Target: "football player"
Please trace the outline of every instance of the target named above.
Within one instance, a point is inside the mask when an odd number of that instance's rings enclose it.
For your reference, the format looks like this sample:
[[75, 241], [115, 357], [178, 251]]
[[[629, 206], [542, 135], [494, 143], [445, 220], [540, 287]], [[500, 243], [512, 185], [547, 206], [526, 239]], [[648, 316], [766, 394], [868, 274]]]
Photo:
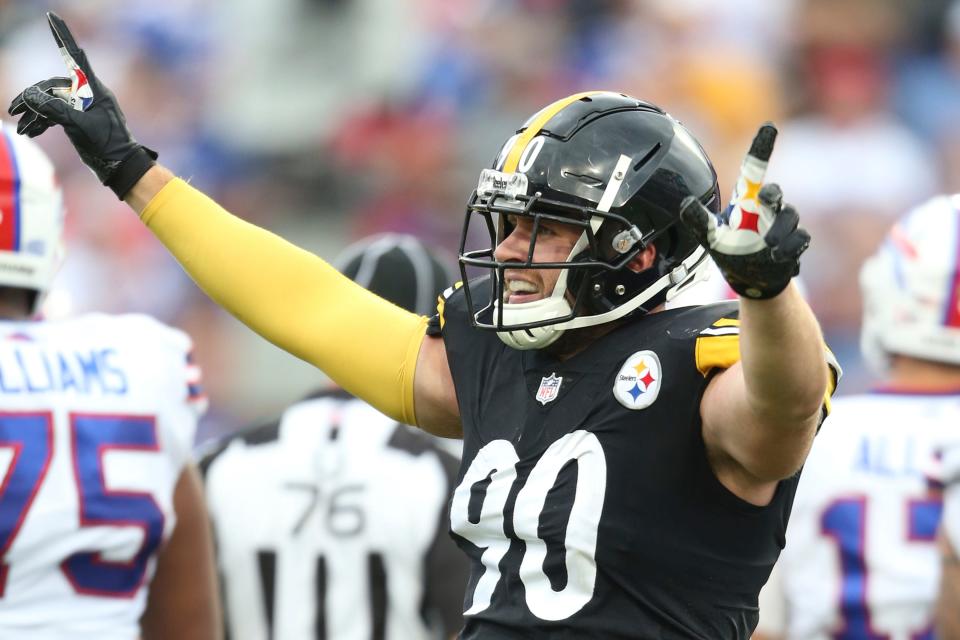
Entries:
[[[777, 567], [777, 577], [761, 597], [762, 628], [767, 635], [799, 639], [826, 638], [932, 638], [933, 612], [941, 569], [936, 537], [942, 506], [940, 459], [945, 445], [960, 437], [960, 278], [957, 239], [960, 235], [960, 195], [936, 197], [909, 212], [891, 229], [875, 254], [863, 266], [860, 279], [863, 296], [862, 350], [867, 361], [883, 378], [872, 392], [836, 401], [829, 426], [814, 444], [798, 488], [784, 550]], [[769, 607], [783, 610], [783, 622], [775, 625], [766, 612]]]
[[[462, 608], [468, 565], [447, 533], [446, 507], [456, 479], [457, 460], [428, 436], [398, 423], [342, 390], [323, 390], [287, 408], [278, 421], [238, 434], [215, 448], [200, 464], [205, 468], [207, 500], [214, 525], [229, 634], [235, 640], [266, 638], [367, 638], [421, 640], [452, 637], [462, 627]], [[412, 312], [428, 314], [442, 290], [452, 282], [448, 268], [420, 242], [411, 236], [388, 234], [361, 241], [346, 250], [338, 261], [342, 271], [361, 285]]]
[[38, 145], [0, 126], [0, 555], [0, 638], [126, 640], [160, 638], [210, 639], [218, 637], [220, 624], [211, 543], [199, 477], [190, 455], [197, 419], [205, 405], [197, 366], [191, 360], [191, 340], [183, 333], [146, 316], [91, 314], [48, 322], [36, 316], [63, 256], [64, 207], [54, 168]]
[[[489, 232], [489, 249], [460, 252], [460, 268], [486, 269], [489, 274], [445, 293], [433, 320], [404, 311], [367, 292], [316, 257], [236, 218], [155, 162], [157, 155], [131, 137], [115, 98], [97, 77], [61, 19], [50, 15], [55, 38], [91, 89], [89, 99], [48, 89], [53, 79], [27, 88], [9, 107], [28, 136], [59, 124], [101, 181], [129, 204], [210, 296], [274, 343], [323, 369], [334, 381], [388, 415], [441, 436], [463, 437], [464, 456], [451, 507], [452, 534], [472, 562], [462, 638], [600, 637], [748, 638], [757, 620], [757, 595], [779, 553], [797, 478], [839, 372], [830, 366], [816, 319], [791, 282], [809, 238], [776, 185], [761, 185], [776, 129], [762, 126], [749, 152], [730, 208], [722, 215], [715, 173], [700, 145], [681, 124], [654, 105], [615, 92], [586, 92], [558, 100], [535, 114], [505, 143], [492, 167], [483, 171], [467, 208], [463, 238], [474, 223]], [[740, 297], [737, 303], [663, 310], [664, 301], [693, 282], [708, 252]]]

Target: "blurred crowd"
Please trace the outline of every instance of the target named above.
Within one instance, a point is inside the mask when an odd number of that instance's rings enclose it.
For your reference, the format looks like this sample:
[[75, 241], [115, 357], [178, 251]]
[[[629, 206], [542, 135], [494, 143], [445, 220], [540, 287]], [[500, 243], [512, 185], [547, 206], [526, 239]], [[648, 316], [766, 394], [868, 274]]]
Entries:
[[[618, 90], [655, 102], [689, 125], [717, 166], [722, 191], [728, 192], [756, 126], [770, 118], [781, 128], [768, 177], [780, 182], [814, 239], [802, 269], [811, 303], [848, 374], [840, 393], [860, 392], [870, 383], [857, 351], [860, 311], [858, 267], [897, 215], [938, 191], [960, 191], [960, 2], [948, 0], [543, 0], [164, 0], [0, 0], [0, 95], [10, 98], [27, 85], [64, 69], [51, 43], [43, 11], [60, 12], [97, 65], [97, 73], [119, 95], [134, 134], [178, 174], [190, 179], [232, 211], [329, 259], [349, 241], [375, 231], [407, 231], [456, 253], [466, 198], [502, 143], [528, 114], [558, 97], [589, 88]], [[261, 341], [207, 301], [133, 215], [104, 212], [123, 207], [81, 164], [61, 134], [38, 140], [60, 166], [69, 208], [67, 261], [49, 313], [144, 311], [189, 331], [194, 337], [213, 408], [201, 438], [229, 431], [273, 413], [318, 383], [321, 374]]]

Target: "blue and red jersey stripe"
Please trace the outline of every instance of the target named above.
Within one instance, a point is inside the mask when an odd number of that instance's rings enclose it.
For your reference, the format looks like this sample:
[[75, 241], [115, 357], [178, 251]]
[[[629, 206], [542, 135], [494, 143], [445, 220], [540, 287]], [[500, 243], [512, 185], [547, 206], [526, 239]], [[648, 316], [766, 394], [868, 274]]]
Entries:
[[947, 293], [947, 305], [944, 316], [944, 325], [948, 327], [960, 328], [960, 212], [955, 208], [953, 235], [954, 239], [953, 263], [952, 278], [950, 278], [950, 289]]

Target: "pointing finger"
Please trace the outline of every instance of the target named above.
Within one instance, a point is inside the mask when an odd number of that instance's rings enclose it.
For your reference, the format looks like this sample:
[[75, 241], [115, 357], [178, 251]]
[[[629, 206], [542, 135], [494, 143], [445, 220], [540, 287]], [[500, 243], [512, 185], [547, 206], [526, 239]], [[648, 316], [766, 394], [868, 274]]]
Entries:
[[48, 12], [47, 17], [50, 28], [57, 45], [63, 55], [75, 58], [82, 52], [69, 28], [60, 16], [53, 12]]
[[88, 61], [84, 52], [78, 45], [67, 25], [56, 13], [48, 12], [47, 17], [50, 28], [65, 64], [71, 75], [72, 83], [68, 101], [74, 109], [82, 111], [88, 108], [92, 104], [94, 96], [91, 81], [94, 77]]
[[769, 161], [777, 135], [777, 128], [769, 122], [762, 125], [758, 130], [743, 161], [734, 192], [731, 204], [735, 204], [743, 200], [755, 200], [763, 183]]
[[768, 162], [771, 156], [778, 131], [772, 122], [766, 122], [760, 127], [751, 144], [748, 155], [763, 162]]

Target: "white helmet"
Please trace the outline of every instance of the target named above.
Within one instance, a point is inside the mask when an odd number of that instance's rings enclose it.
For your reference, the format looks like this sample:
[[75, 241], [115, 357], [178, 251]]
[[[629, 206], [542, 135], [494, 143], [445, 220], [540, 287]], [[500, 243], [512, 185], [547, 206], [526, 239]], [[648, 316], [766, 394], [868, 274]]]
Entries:
[[960, 366], [960, 194], [949, 196], [938, 196], [913, 209], [891, 228], [876, 254], [868, 259], [861, 270], [860, 281], [863, 294], [863, 324], [861, 336], [861, 348], [868, 363], [881, 374], [888, 368], [890, 354], [898, 354]]
[[62, 262], [64, 247], [63, 241], [64, 211], [62, 194], [53, 165], [45, 153], [37, 144], [25, 137], [17, 135], [11, 127], [2, 124], [0, 128], [0, 286], [22, 288], [37, 292], [30, 314], [36, 314]]

